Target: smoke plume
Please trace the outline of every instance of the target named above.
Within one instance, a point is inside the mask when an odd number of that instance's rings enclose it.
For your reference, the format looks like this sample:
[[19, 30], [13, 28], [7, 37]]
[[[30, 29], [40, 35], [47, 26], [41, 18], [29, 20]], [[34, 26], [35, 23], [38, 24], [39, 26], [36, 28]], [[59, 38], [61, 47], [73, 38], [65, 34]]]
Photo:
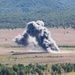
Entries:
[[[32, 21], [28, 23], [25, 29], [25, 30], [22, 35], [16, 36], [14, 39], [15, 43], [18, 43], [16, 44], [21, 45], [30, 49], [32, 50], [30, 51], [33, 51], [34, 47], [36, 52], [36, 48], [39, 52], [41, 50], [47, 52], [59, 51], [59, 49], [55, 42], [51, 37], [51, 34], [49, 30], [48, 32], [48, 29], [44, 26], [44, 22], [39, 20], [38, 21], [34, 22], [36, 21]], [[39, 49], [38, 50], [38, 48], [39, 48]]]

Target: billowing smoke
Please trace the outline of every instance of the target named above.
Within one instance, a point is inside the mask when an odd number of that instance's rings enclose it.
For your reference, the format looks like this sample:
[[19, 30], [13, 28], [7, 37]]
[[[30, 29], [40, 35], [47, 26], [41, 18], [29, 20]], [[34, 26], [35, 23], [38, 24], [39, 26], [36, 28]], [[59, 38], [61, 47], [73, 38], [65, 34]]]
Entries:
[[[38, 21], [34, 22], [36, 21], [32, 21], [28, 23], [25, 29], [25, 30], [22, 35], [16, 36], [14, 39], [15, 42], [19, 45], [21, 45], [28, 48], [33, 49], [35, 46], [35, 52], [37, 48], [38, 52], [40, 48], [41, 49], [44, 51], [48, 52], [59, 51], [59, 49], [55, 42], [51, 37], [51, 34], [49, 30], [48, 32], [48, 29], [44, 26], [44, 22], [39, 20]], [[38, 48], [39, 48], [39, 49], [38, 50]], [[32, 51], [33, 51], [33, 50], [32, 49]]]

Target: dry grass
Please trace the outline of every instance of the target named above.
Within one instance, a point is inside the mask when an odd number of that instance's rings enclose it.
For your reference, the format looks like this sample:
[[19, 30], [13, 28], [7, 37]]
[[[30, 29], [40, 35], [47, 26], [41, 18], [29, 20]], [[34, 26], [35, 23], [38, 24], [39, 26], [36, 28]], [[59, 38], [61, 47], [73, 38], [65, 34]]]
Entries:
[[0, 54], [0, 63], [9, 64], [13, 64], [24, 63], [22, 64], [27, 63], [45, 63], [49, 64], [62, 63], [75, 63], [75, 53], [71, 53], [59, 54], [43, 53], [38, 53], [40, 54], [34, 53], [36, 54], [20, 54], [16, 55], [6, 54]]
[[[24, 29], [15, 29], [13, 30], [9, 29], [11, 30], [4, 29], [6, 30], [1, 29], [0, 32], [0, 63], [10, 64], [25, 63], [53, 63], [51, 64], [56, 63], [68, 63], [66, 62], [70, 63], [68, 62], [73, 63], [75, 63], [75, 58], [74, 60], [75, 56], [75, 52], [74, 50], [74, 53], [65, 53], [59, 54], [61, 53], [57, 54], [45, 53], [34, 53], [36, 54], [32, 53], [33, 54], [29, 53], [25, 53], [26, 51], [26, 49], [21, 47], [15, 47], [13, 42], [12, 41], [12, 40], [16, 35], [21, 34], [23, 33]], [[53, 28], [48, 29], [51, 31], [52, 37], [54, 39], [58, 45], [63, 46], [75, 46], [75, 30], [68, 28], [70, 29], [64, 29], [58, 28], [60, 29]], [[62, 49], [75, 50], [74, 48], [60, 48]], [[11, 55], [14, 53], [16, 53], [16, 52], [20, 54], [16, 55], [18, 54], [15, 55]]]
[[75, 75], [75, 72], [70, 72], [68, 73], [64, 73], [60, 75]]
[[[55, 28], [51, 28], [49, 29], [51, 32], [52, 38], [55, 40], [58, 45], [66, 45], [75, 46], [75, 40], [74, 42], [75, 38], [75, 30], [70, 28], [66, 29], [58, 28], [59, 29]], [[5, 29], [1, 29], [0, 32], [0, 45], [12, 45], [12, 40], [15, 36], [23, 33], [24, 29], [13, 29], [15, 30], [8, 29], [10, 30], [7, 29], [3, 30]]]
[[65, 29], [57, 28], [59, 29], [54, 28], [56, 29], [52, 28], [48, 30], [52, 31], [51, 32], [53, 38], [57, 43], [59, 45], [64, 45], [71, 46], [75, 46], [75, 40], [74, 42], [75, 38], [75, 30], [70, 28]]

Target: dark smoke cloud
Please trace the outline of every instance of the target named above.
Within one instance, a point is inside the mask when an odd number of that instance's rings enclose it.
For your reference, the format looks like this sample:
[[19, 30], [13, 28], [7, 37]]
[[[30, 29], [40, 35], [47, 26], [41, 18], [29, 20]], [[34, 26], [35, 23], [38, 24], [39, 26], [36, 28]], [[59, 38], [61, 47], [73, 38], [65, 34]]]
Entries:
[[35, 22], [36, 21], [33, 21], [28, 23], [26, 28], [25, 29], [25, 30], [22, 35], [20, 35], [16, 37], [15, 37], [14, 41], [19, 45], [24, 45], [22, 46], [28, 47], [28, 46], [32, 48], [34, 46], [36, 48], [41, 47], [44, 51], [49, 52], [55, 51], [59, 51], [59, 49], [55, 42], [51, 37], [51, 34], [49, 30], [48, 32], [48, 29], [44, 26], [44, 22], [39, 20]]

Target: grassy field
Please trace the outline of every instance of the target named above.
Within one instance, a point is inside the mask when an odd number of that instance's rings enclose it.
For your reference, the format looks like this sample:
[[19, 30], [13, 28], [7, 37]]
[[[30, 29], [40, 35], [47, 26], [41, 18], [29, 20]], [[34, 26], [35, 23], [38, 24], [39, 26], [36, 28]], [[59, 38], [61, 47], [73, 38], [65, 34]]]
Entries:
[[75, 72], [70, 72], [68, 73], [64, 73], [60, 75], [75, 75]]
[[72, 50], [70, 51], [75, 50], [75, 46], [59, 46], [60, 50]]
[[[59, 29], [55, 28], [49, 28], [50, 32], [51, 30], [51, 34], [52, 36], [51, 37], [55, 40], [58, 45], [63, 46], [63, 45], [66, 46], [75, 46], [75, 40], [74, 42], [75, 38], [75, 30], [73, 29], [69, 29], [71, 28], [66, 29], [58, 28]], [[3, 45], [13, 45], [12, 39], [16, 36], [23, 33], [24, 29], [12, 29], [14, 30], [10, 29], [9, 30], [7, 29], [0, 29], [0, 46]]]
[[[12, 29], [14, 30], [10, 29], [9, 30], [7, 29], [0, 29], [0, 63], [8, 64], [23, 63], [23, 64], [26, 63], [30, 63], [28, 62], [35, 63], [51, 63], [49, 64], [58, 63], [68, 63], [66, 62], [70, 63], [68, 62], [73, 63], [75, 63], [74, 56], [75, 58], [75, 52], [71, 53], [67, 53], [59, 54], [61, 53], [56, 54], [46, 53], [27, 53], [27, 50], [23, 47], [16, 46], [12, 40], [14, 37], [18, 35], [23, 33], [24, 29]], [[73, 29], [67, 28], [69, 29], [65, 29], [57, 28], [59, 29], [55, 28], [51, 28], [49, 29], [51, 32], [52, 38], [55, 40], [60, 49], [60, 50], [75, 51], [75, 30]]]
[[[31, 63], [36, 64], [34, 63], [45, 64], [49, 64], [49, 68], [51, 68], [51, 65], [54, 64], [59, 63], [57, 64], [62, 63], [75, 63], [75, 30], [73, 29], [67, 28], [69, 29], [65, 29], [57, 28], [59, 29], [53, 28], [48, 29], [51, 31], [51, 35], [52, 35], [51, 37], [55, 40], [60, 49], [60, 50], [65, 51], [72, 51], [68, 53], [64, 52], [65, 53], [53, 53], [55, 54], [51, 53], [37, 53], [31, 52], [33, 53], [28, 52], [28, 50], [24, 47], [16, 46], [16, 45], [12, 40], [14, 37], [18, 35], [23, 33], [24, 29], [12, 29], [14, 30], [10, 29], [9, 30], [7, 29], [0, 29], [0, 63], [5, 64], [9, 66], [12, 66], [14, 64], [22, 64], [27, 65]], [[62, 75], [75, 75], [75, 72], [71, 72], [69, 73], [62, 73]]]

